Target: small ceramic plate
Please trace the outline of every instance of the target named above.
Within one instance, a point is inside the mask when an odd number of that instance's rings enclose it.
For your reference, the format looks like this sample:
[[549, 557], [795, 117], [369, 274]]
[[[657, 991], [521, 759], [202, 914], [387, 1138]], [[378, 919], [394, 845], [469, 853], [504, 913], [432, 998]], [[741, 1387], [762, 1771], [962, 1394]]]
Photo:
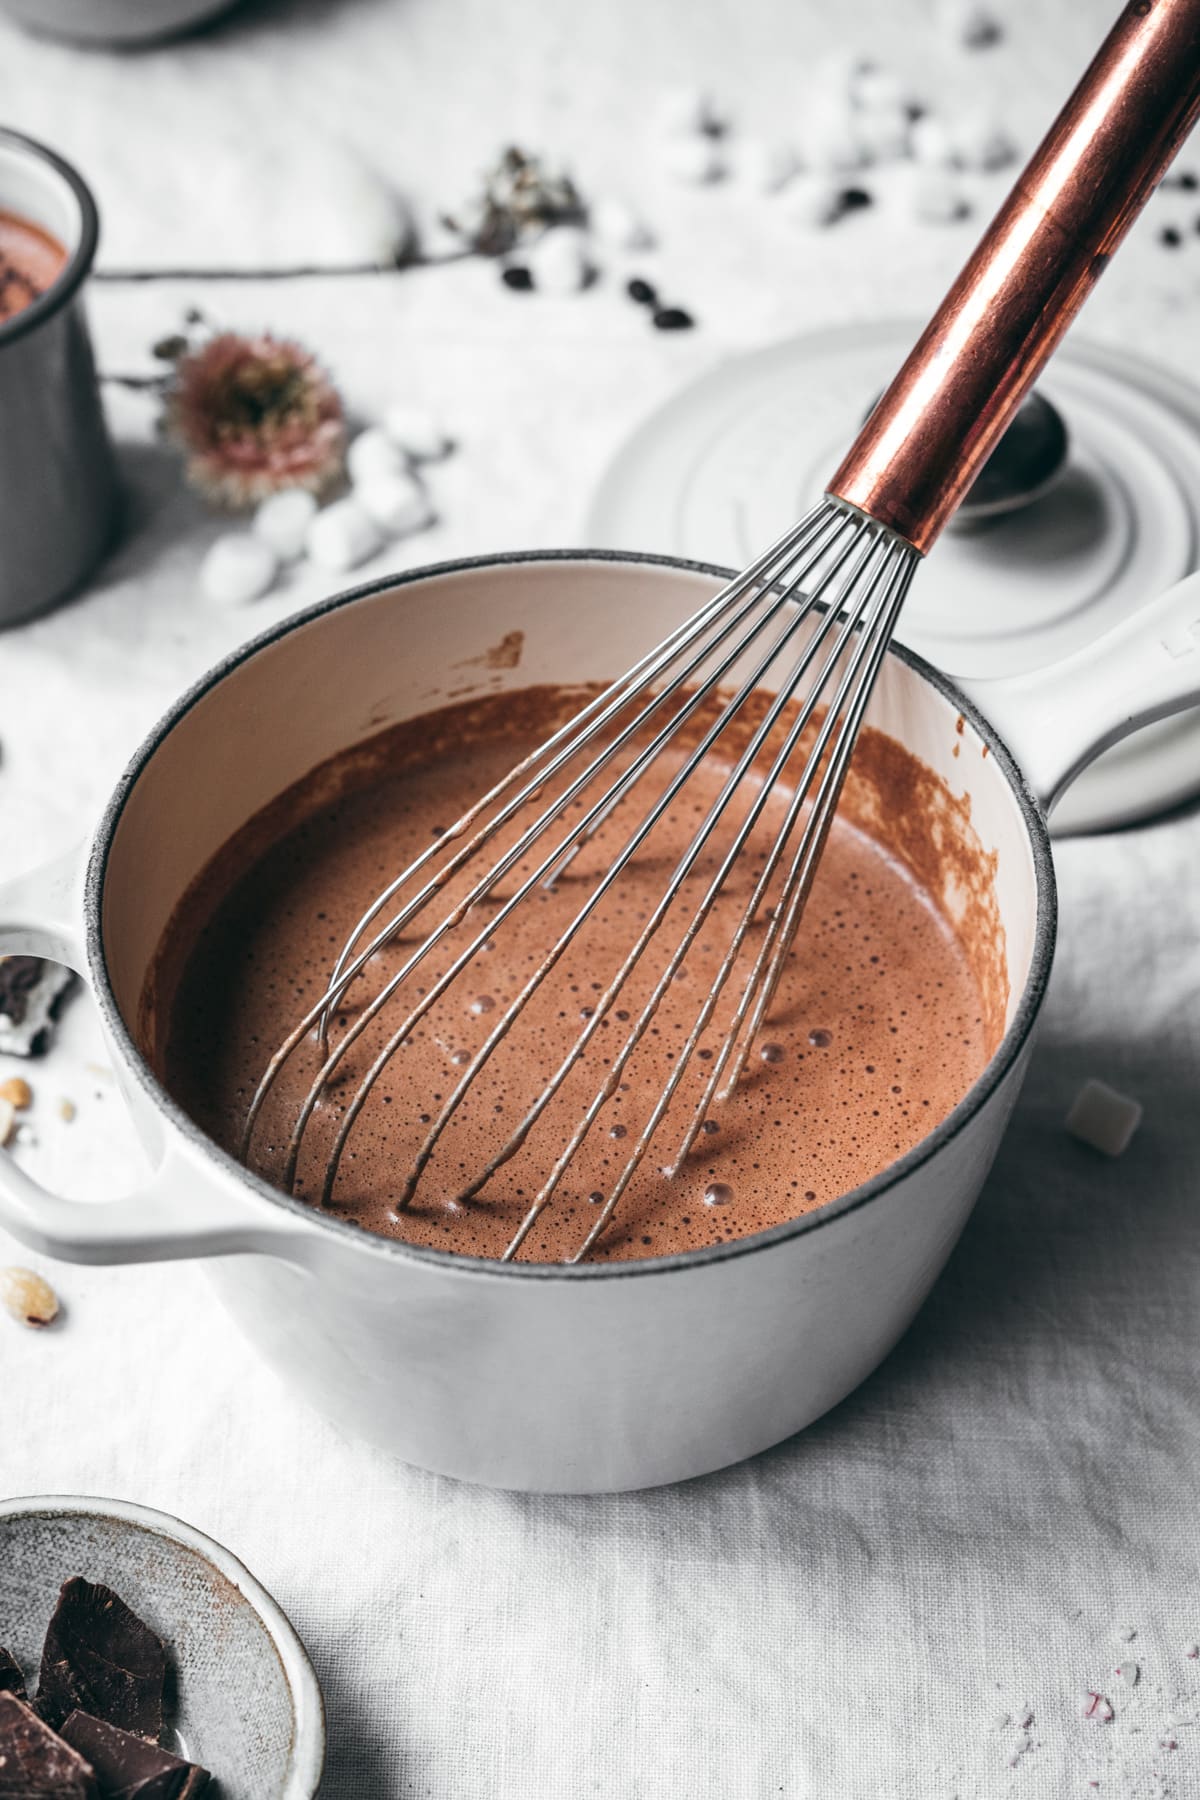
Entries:
[[195, 1529], [165, 1514], [123, 1501], [74, 1497], [29, 1497], [0, 1503], [0, 1644], [11, 1651], [35, 1687], [43, 1635], [63, 1581], [76, 1574], [109, 1585], [164, 1639], [172, 1665], [174, 1698], [170, 1708], [167, 1747], [202, 1764], [215, 1776], [221, 1800], [311, 1800], [317, 1792], [324, 1759], [324, 1718], [320, 1689], [303, 1645], [275, 1601], [234, 1556]]

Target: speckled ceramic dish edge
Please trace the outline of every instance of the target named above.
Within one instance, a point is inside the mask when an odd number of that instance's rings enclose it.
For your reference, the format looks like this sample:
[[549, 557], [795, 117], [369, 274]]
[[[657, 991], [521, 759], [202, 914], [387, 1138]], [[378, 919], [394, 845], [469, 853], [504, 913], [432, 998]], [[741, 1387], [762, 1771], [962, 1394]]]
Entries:
[[[47, 1495], [0, 1500], [0, 1535], [24, 1519], [45, 1529], [90, 1521], [110, 1527], [110, 1536], [143, 1533], [176, 1546], [217, 1574], [233, 1589], [264, 1631], [277, 1658], [292, 1713], [290, 1740], [278, 1764], [283, 1783], [273, 1788], [280, 1800], [314, 1800], [321, 1778], [326, 1748], [323, 1697], [309, 1657], [292, 1625], [274, 1599], [238, 1558], [199, 1530], [168, 1514], [128, 1501], [71, 1495]], [[119, 1587], [118, 1556], [106, 1559], [106, 1570], [92, 1572]], [[80, 1570], [65, 1567], [48, 1572], [52, 1587]], [[222, 1796], [228, 1789], [220, 1783], [221, 1769], [213, 1768]], [[0, 1619], [0, 1641], [9, 1623]], [[130, 1602], [136, 1605], [137, 1594], [129, 1594]], [[180, 1680], [187, 1682], [186, 1665]], [[211, 1762], [219, 1760], [206, 1750]]]

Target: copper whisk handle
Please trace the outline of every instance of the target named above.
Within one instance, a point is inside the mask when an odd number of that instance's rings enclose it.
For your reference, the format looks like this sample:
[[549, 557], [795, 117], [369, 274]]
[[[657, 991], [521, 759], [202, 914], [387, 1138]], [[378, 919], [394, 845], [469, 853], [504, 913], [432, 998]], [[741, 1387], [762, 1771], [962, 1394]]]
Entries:
[[944, 527], [1200, 113], [1200, 0], [1131, 0], [828, 486], [828, 491], [890, 527], [924, 554]]

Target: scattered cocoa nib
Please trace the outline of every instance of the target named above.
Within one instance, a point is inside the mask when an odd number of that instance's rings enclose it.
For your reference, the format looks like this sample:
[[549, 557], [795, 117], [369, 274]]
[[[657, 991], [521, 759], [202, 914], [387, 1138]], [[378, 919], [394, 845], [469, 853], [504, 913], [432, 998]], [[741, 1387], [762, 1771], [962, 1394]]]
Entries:
[[0, 1647], [0, 1692], [7, 1692], [22, 1700], [26, 1699], [26, 1687], [24, 1675], [20, 1667], [7, 1649]]
[[56, 1730], [72, 1711], [80, 1709], [156, 1744], [162, 1731], [165, 1654], [163, 1643], [110, 1588], [75, 1577], [63, 1584], [57, 1606], [46, 1632], [36, 1704], [40, 1715]]
[[673, 306], [658, 308], [653, 314], [653, 325], [660, 330], [684, 330], [692, 328], [694, 324], [694, 318], [683, 308]]
[[83, 1712], [74, 1711], [60, 1728], [61, 1738], [87, 1760], [95, 1772], [103, 1800], [197, 1800], [209, 1788], [210, 1778], [206, 1770]]
[[47, 1725], [29, 1705], [10, 1692], [0, 1693], [0, 1800], [102, 1800], [90, 1764]]

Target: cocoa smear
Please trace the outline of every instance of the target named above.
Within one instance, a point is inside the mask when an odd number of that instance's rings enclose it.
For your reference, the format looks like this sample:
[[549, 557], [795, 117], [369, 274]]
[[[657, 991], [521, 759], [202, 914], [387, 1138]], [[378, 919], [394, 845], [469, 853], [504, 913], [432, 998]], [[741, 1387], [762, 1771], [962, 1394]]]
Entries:
[[67, 261], [67, 251], [59, 241], [39, 226], [19, 215], [0, 209], [0, 323], [24, 310], [43, 294], [59, 276]]
[[[730, 1005], [767, 928], [762, 917], [663, 1124], [592, 1256], [601, 1260], [672, 1253], [741, 1237], [825, 1204], [913, 1148], [968, 1091], [1002, 1036], [1007, 988], [991, 864], [973, 837], [966, 804], [896, 742], [864, 729], [798, 939], [735, 1096], [711, 1106], [685, 1166], [668, 1179], [661, 1166], [673, 1157], [726, 1034]], [[553, 886], [533, 890], [388, 1062], [346, 1144], [331, 1208], [374, 1232], [471, 1254], [498, 1257], [605, 1078], [781, 741], [782, 720], [644, 960], [526, 1142], [473, 1200], [458, 1196], [508, 1138], [573, 1046], [770, 700], [757, 695], [710, 753], [471, 1085], [404, 1211], [404, 1179], [419, 1144], [493, 1027], [613, 862], [637, 822], [714, 715], [705, 709]], [[248, 1101], [272, 1050], [323, 989], [339, 949], [373, 895], [452, 824], [467, 803], [577, 712], [597, 690], [532, 688], [457, 704], [387, 730], [300, 781], [232, 838], [184, 900], [166, 934], [143, 1000], [141, 1038], [170, 1091], [221, 1145], [236, 1151]], [[661, 1000], [652, 1026], [520, 1252], [530, 1260], [560, 1260], [577, 1250], [630, 1154], [716, 975], [812, 739], [812, 729], [768, 801], [722, 897]], [[300, 1154], [296, 1192], [315, 1203], [332, 1138], [361, 1076], [403, 1016], [499, 908], [484, 902], [424, 961], [347, 1057], [321, 1096]], [[269, 1181], [281, 1179], [288, 1132], [320, 1062], [312, 1036], [301, 1044], [264, 1110], [250, 1160]], [[343, 1001], [331, 1035], [335, 1046], [418, 943], [416, 937], [382, 947]], [[502, 900], [533, 866], [525, 860], [504, 880]], [[464, 895], [453, 877], [435, 917]]]

